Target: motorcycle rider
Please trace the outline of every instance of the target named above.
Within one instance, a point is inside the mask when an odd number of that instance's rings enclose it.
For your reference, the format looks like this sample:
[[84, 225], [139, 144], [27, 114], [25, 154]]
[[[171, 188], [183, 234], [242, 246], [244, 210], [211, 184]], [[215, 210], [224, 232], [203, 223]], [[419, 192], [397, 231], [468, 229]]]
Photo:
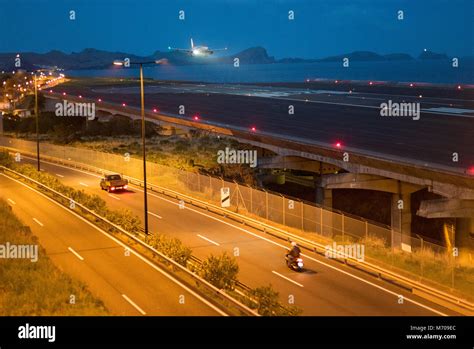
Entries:
[[300, 255], [301, 251], [296, 242], [291, 242], [292, 248], [286, 256], [288, 257], [290, 264], [292, 264], [296, 259], [300, 257]]

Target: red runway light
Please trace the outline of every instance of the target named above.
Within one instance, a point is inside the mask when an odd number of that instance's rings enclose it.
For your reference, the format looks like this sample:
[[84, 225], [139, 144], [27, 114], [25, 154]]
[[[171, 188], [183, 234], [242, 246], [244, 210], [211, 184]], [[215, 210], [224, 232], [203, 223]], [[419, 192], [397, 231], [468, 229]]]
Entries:
[[415, 85], [412, 83], [411, 82], [409, 86], [412, 87]]
[[342, 145], [341, 142], [338, 142], [334, 145], [338, 148], [341, 148]]
[[79, 98], [82, 98], [82, 95], [79, 95]]
[[468, 174], [473, 175], [474, 175], [474, 166], [472, 166], [468, 169], [467, 173], [468, 171]]
[[369, 85], [373, 85], [373, 82], [371, 81], [370, 80]]
[[126, 104], [124, 103], [121, 104], [123, 105], [121, 106], [126, 107]]
[[458, 85], [457, 88], [459, 90], [463, 89], [462, 88], [461, 85]]
[[155, 108], [153, 110], [153, 112], [157, 113], [155, 112], [159, 111]]
[[102, 102], [102, 99], [100, 98], [99, 97], [98, 102]]
[[254, 125], [252, 128], [251, 126], [251, 131], [254, 132], [256, 131], [256, 127]]
[[67, 93], [63, 92], [62, 95], [65, 96], [66, 94]]
[[196, 122], [197, 121], [199, 120], [199, 116], [198, 115], [194, 115], [193, 118]]

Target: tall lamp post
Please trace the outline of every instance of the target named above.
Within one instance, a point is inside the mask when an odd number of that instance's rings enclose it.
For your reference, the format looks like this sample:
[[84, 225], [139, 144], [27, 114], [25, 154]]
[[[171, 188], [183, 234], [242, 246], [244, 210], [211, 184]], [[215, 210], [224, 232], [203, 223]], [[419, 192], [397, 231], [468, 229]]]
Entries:
[[37, 161], [37, 171], [40, 171], [40, 151], [39, 130], [39, 118], [38, 97], [38, 92], [37, 73], [40, 72], [45, 71], [45, 69], [38, 69], [31, 74], [33, 74], [34, 82], [34, 92], [35, 100], [34, 111], [36, 119], [36, 129]]
[[37, 171], [40, 171], [40, 156], [39, 135], [39, 123], [38, 102], [38, 89], [36, 71], [34, 74], [34, 83], [35, 103], [34, 109], [36, 120], [36, 135], [37, 155]]
[[[140, 72], [140, 83], [141, 105], [141, 126], [142, 144], [143, 166], [144, 190], [144, 230], [146, 235], [150, 234], [149, 233], [148, 224], [148, 215], [147, 192], [147, 184], [146, 161], [146, 154], [145, 131], [145, 116], [144, 93], [143, 65], [158, 64], [160, 63], [158, 61], [136, 62], [127, 62], [131, 65], [138, 65]], [[117, 60], [112, 63], [118, 66], [125, 66], [125, 61]]]

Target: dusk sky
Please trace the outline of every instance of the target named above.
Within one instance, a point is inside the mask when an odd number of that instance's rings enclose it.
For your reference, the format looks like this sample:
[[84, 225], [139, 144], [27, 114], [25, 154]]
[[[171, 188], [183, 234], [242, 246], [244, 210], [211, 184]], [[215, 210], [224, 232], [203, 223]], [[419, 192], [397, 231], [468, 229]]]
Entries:
[[[366, 50], [381, 53], [405, 52], [416, 56], [425, 48], [437, 52], [461, 56], [474, 54], [474, 0], [468, 0], [252, 0], [151, 0], [147, 1], [119, 0], [112, 1], [72, 0], [0, 0], [0, 52], [46, 52], [52, 50], [75, 52], [88, 48], [148, 55], [157, 50], [165, 51], [170, 46], [187, 48], [191, 36], [197, 44], [208, 44], [211, 48], [228, 47], [231, 54], [256, 45], [265, 47], [270, 55], [277, 58], [290, 57], [315, 58], [358, 50]], [[181, 9], [185, 11], [186, 21], [179, 21], [177, 12]], [[397, 20], [397, 10], [404, 10], [405, 20]], [[76, 10], [76, 21], [69, 20], [69, 10]], [[288, 21], [288, 10], [295, 11], [295, 20]]]

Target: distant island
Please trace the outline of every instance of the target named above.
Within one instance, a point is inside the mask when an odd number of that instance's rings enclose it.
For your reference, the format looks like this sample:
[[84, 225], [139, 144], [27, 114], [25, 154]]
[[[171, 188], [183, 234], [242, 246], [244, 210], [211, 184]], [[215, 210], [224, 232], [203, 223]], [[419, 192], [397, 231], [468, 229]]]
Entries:
[[[348, 58], [351, 62], [374, 61], [398, 61], [421, 60], [446, 60], [450, 58], [446, 55], [425, 50], [416, 58], [404, 53], [395, 53], [382, 55], [374, 52], [366, 51], [356, 51], [349, 53], [317, 59], [291, 58], [276, 59], [268, 54], [266, 49], [262, 47], [252, 47], [235, 54], [222, 56], [198, 57], [192, 57], [183, 52], [171, 51], [157, 51], [149, 56], [140, 56], [123, 52], [111, 52], [90, 48], [68, 54], [55, 50], [43, 54], [30, 52], [21, 52], [22, 69], [31, 70], [41, 67], [48, 67], [55, 66], [67, 70], [100, 69], [110, 68], [114, 60], [127, 57], [134, 61], [161, 60], [161, 62], [176, 65], [208, 64], [225, 63], [232, 64], [235, 57], [239, 58], [241, 64], [263, 64], [286, 63], [290, 64], [320, 62], [342, 62], [343, 58]], [[17, 53], [0, 53], [0, 70], [14, 70], [14, 59]]]

